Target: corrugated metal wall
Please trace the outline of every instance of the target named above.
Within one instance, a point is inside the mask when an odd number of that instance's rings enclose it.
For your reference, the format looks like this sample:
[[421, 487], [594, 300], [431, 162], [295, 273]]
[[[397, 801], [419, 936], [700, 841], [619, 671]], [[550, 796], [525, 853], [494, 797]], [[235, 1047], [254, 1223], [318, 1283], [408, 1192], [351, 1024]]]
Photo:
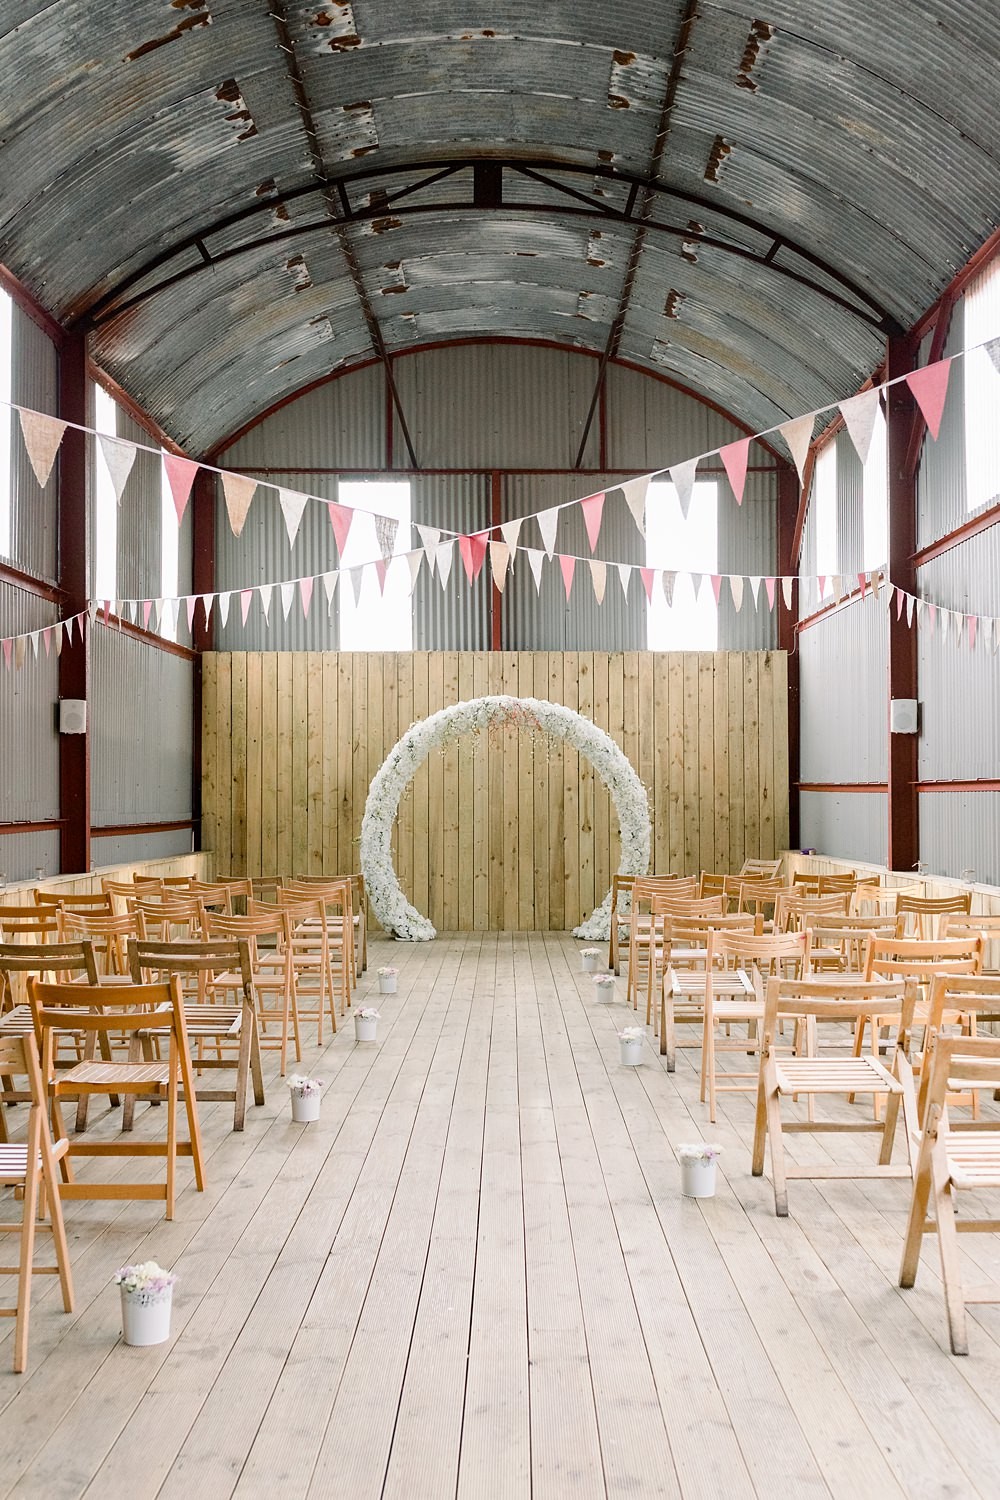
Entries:
[[[141, 599], [159, 597], [161, 589], [161, 460], [151, 453], [138, 452], [122, 495], [118, 510], [117, 576], [119, 597]], [[151, 441], [146, 431], [119, 407], [116, 412], [116, 430], [120, 437], [149, 447]]]
[[[417, 650], [459, 649], [480, 650], [490, 647], [490, 570], [488, 558], [477, 580], [470, 588], [465, 581], [455, 582], [462, 574], [463, 565], [456, 545], [453, 549], [452, 570], [447, 587], [442, 588], [437, 574], [432, 577], [425, 560], [418, 575], [413, 601], [413, 648]], [[489, 476], [473, 474], [415, 476], [411, 483], [411, 511], [414, 521], [452, 532], [480, 530], [490, 524], [491, 501]], [[419, 544], [419, 536], [413, 532], [413, 543]]]
[[800, 833], [801, 847], [835, 854], [839, 857], [884, 866], [887, 856], [887, 796], [883, 793], [830, 793], [802, 792], [800, 796]]
[[887, 774], [887, 661], [888, 627], [884, 608], [869, 596], [866, 603], [854, 602], [836, 610], [797, 636], [800, 659], [800, 772], [802, 781], [836, 783], [885, 782]]
[[[1000, 659], [981, 641], [970, 652], [966, 636], [960, 645], [950, 630], [945, 640], [939, 623], [933, 634], [927, 626], [920, 630], [918, 640], [918, 677], [922, 714], [919, 757], [920, 778], [926, 780], [996, 779], [1000, 774]], [[945, 608], [1000, 615], [1000, 526], [995, 526], [954, 547], [918, 570], [919, 594]]]
[[[44, 492], [40, 489], [25, 448], [19, 422], [12, 420], [11, 451], [11, 512], [12, 562], [19, 568], [35, 576], [55, 582], [57, 567], [57, 536], [56, 513], [58, 486], [58, 464], [54, 468]], [[15, 303], [12, 309], [11, 343], [12, 355], [11, 395], [13, 403], [53, 415], [58, 413], [58, 355], [50, 339]]]
[[960, 879], [965, 871], [973, 870], [975, 875], [964, 877], [985, 884], [1000, 885], [1000, 792], [994, 791], [950, 792], [922, 792], [919, 801], [921, 858], [933, 872]]
[[[92, 631], [91, 740], [91, 807], [94, 826], [160, 822], [192, 817], [193, 663], [117, 630], [96, 625]], [[143, 858], [170, 851], [157, 848]], [[106, 862], [107, 850], [100, 849], [100, 858]]]
[[[975, 368], [971, 360], [955, 359], [950, 366], [948, 393], [937, 440], [924, 442], [918, 478], [917, 548], [925, 547], [969, 519], [966, 503], [965, 392], [967, 379], [975, 379]], [[955, 306], [945, 350], [945, 354], [955, 354], [964, 347], [965, 330], [964, 301], [960, 300]]]
[[[776, 474], [750, 472], [747, 477], [742, 505], [737, 508], [728, 480], [719, 475], [719, 572], [763, 577], [774, 573], [777, 553]], [[720, 597], [718, 625], [718, 649], [723, 650], [775, 649], [777, 645], [777, 610], [783, 606], [778, 592], [774, 610], [768, 608], [766, 589], [760, 585], [755, 609], [751, 587], [746, 584], [740, 611], [736, 611], [730, 591], [724, 589]], [[751, 448], [758, 458], [765, 457], [759, 449]]]
[[42, 869], [43, 877], [59, 872], [59, 831], [42, 831], [0, 836], [0, 886], [7, 882], [35, 880], [37, 870]]
[[[58, 692], [58, 666], [54, 648], [48, 657], [40, 645], [37, 661], [29, 643], [25, 665], [19, 670], [5, 670], [0, 662], [0, 822], [42, 822], [59, 816], [59, 791], [58, 740], [55, 715]], [[20, 635], [54, 624], [57, 613], [55, 606], [14, 586], [0, 583], [0, 636]], [[17, 840], [11, 835], [0, 838], [0, 866], [12, 880], [33, 872], [38, 860], [32, 858], [32, 848], [24, 848], [22, 866], [16, 873], [9, 846]]]
[[193, 835], [192, 830], [170, 830], [157, 833], [146, 834], [94, 836], [92, 843], [93, 863], [98, 869], [116, 865], [134, 865], [148, 860], [192, 853]]

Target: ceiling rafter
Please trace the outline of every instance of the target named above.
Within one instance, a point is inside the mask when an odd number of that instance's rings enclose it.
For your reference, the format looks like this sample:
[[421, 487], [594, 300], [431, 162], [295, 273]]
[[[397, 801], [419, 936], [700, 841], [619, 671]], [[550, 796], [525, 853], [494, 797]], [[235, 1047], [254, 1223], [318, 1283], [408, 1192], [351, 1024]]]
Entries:
[[[287, 57], [287, 70], [308, 146], [314, 176], [319, 186], [329, 220], [336, 234], [373, 348], [383, 367], [387, 385], [413, 469], [419, 466], [391, 366], [391, 361], [375, 311], [364, 283], [363, 274], [352, 244], [347, 220], [342, 216], [344, 205], [343, 194], [327, 172], [312, 109], [288, 24], [284, 0], [269, 0], [269, 13], [274, 23], [279, 45]], [[204, 246], [204, 230], [194, 242], [209, 266], [213, 263]]]

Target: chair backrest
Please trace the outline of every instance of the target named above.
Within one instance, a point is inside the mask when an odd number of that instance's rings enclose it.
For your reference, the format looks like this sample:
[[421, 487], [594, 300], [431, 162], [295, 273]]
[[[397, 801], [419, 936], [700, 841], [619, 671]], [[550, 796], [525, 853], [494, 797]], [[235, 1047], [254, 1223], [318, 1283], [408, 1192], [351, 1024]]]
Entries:
[[125, 941], [128, 937], [137, 935], [135, 916], [131, 913], [116, 915], [79, 913], [57, 909], [58, 915], [59, 933], [61, 938], [92, 938], [101, 972], [110, 975], [122, 975], [126, 974]]
[[898, 1021], [897, 1044], [905, 1048], [911, 1028], [918, 987], [914, 980], [874, 981], [855, 978], [820, 978], [809, 976], [789, 980], [773, 974], [766, 982], [763, 1032], [764, 1046], [773, 1046], [778, 1025], [785, 1016], [805, 1016], [832, 1022], [856, 1021], [869, 1016], [890, 1018]]
[[[204, 937], [205, 909], [199, 896], [165, 891], [161, 899], [151, 900], [135, 898], [129, 902], [130, 911], [135, 916], [136, 930], [135, 935], [143, 939], [158, 937], [163, 939], [179, 935], [187, 937]], [[186, 928], [185, 932], [178, 934], [177, 928]]]
[[328, 906], [334, 906], [341, 915], [347, 898], [343, 891], [334, 896], [325, 887], [322, 894], [306, 896], [299, 891], [282, 888], [277, 892], [277, 901], [273, 904], [253, 899], [247, 904], [250, 915], [264, 915], [275, 910], [284, 910], [290, 918], [293, 940], [301, 924], [310, 924], [312, 932], [319, 931], [323, 944], [328, 938]]
[[334, 923], [342, 923], [353, 928], [354, 890], [351, 877], [341, 877], [332, 880], [315, 878], [307, 882], [286, 880], [276, 895], [276, 904], [319, 901], [325, 908], [326, 918]]
[[27, 942], [41, 942], [58, 939], [59, 931], [57, 909], [33, 906], [0, 906], [0, 937], [5, 941], [21, 940]]
[[[33, 1124], [37, 1121], [51, 1144], [51, 1137], [48, 1116], [46, 1093], [38, 1050], [33, 1038], [29, 1039], [22, 1035], [9, 1034], [0, 1036], [0, 1076], [14, 1075], [27, 1077], [31, 1111], [31, 1120], [28, 1133], [30, 1138]], [[47, 1153], [43, 1146], [43, 1157]]]
[[729, 931], [722, 929], [714, 929], [709, 932], [706, 966], [710, 971], [715, 968], [734, 968], [751, 966], [762, 974], [770, 973], [775, 965], [785, 966], [790, 963], [800, 967], [805, 963], [808, 951], [809, 934], [804, 932], [796, 933], [775, 933], [758, 935], [744, 930]]
[[811, 892], [816, 895], [823, 895], [843, 890], [854, 891], [858, 883], [858, 878], [854, 871], [836, 873], [804, 872], [794, 872], [792, 879], [792, 885]]
[[968, 914], [971, 910], [971, 891], [963, 891], [949, 897], [931, 897], [914, 895], [904, 892], [898, 895], [896, 900], [897, 934], [902, 937], [915, 934], [922, 937], [929, 937], [934, 935], [930, 919], [952, 913]]
[[286, 908], [268, 907], [261, 912], [244, 916], [227, 916], [211, 912], [205, 915], [209, 941], [214, 938], [243, 939], [247, 942], [252, 966], [256, 968], [258, 961], [259, 940], [263, 938], [274, 939], [274, 944], [265, 945], [268, 952], [272, 952], [274, 947], [286, 954], [289, 965], [291, 960], [292, 937], [290, 912]]
[[979, 974], [982, 965], [983, 939], [979, 935], [969, 938], [930, 941], [908, 938], [872, 936], [867, 953], [866, 977], [870, 979], [879, 977], [908, 976], [929, 981], [936, 973], [961, 974]]
[[721, 873], [702, 871], [699, 878], [699, 897], [706, 898], [725, 894], [725, 888], [726, 876]]
[[235, 970], [241, 974], [245, 996], [252, 1004], [253, 980], [249, 944], [246, 938], [218, 942], [208, 941], [178, 940], [171, 942], [149, 941], [133, 938], [128, 941], [129, 968], [134, 984], [156, 982], [154, 976], [165, 974], [213, 976]]
[[20, 1000], [13, 975], [60, 976], [71, 974], [85, 974], [89, 983], [98, 983], [98, 970], [92, 942], [85, 940], [80, 942], [31, 944], [23, 943], [0, 943], [0, 1011]]
[[172, 1041], [186, 1048], [186, 1033], [179, 977], [172, 975], [166, 983], [136, 985], [132, 983], [93, 985], [46, 983], [31, 977], [28, 982], [28, 998], [32, 1008], [36, 1032], [42, 1047], [42, 1068], [44, 1079], [52, 1081], [55, 1071], [55, 1053], [54, 1030], [71, 1026], [74, 1031], [101, 1033], [128, 1033], [148, 1027], [152, 1010], [169, 1025]]
[[151, 876], [136, 870], [133, 874], [133, 881], [136, 886], [143, 885], [155, 885], [165, 888], [180, 890], [186, 889], [194, 877], [189, 875], [169, 876]]
[[984, 938], [983, 972], [1000, 972], [1000, 913], [987, 915], [946, 914], [941, 917], [940, 937], [944, 939], [966, 938], [979, 932]]
[[35, 888], [33, 895], [36, 905], [43, 908], [60, 908], [71, 911], [113, 914], [113, 908], [110, 895], [105, 892], [74, 893], [70, 892], [50, 892]]
[[741, 877], [776, 879], [780, 871], [782, 861], [780, 857], [776, 859], [745, 858], [738, 874]]
[[838, 963], [840, 968], [863, 974], [867, 972], [868, 947], [873, 936], [894, 937], [896, 918], [860, 918], [830, 913], [809, 922], [808, 927], [811, 934], [810, 953], [810, 965], [820, 964], [827, 968]]
[[673, 915], [712, 918], [724, 916], [724, 897], [718, 896], [703, 899], [675, 897], [669, 892], [663, 891], [651, 897], [651, 910], [654, 917], [661, 917]]
[[812, 919], [830, 915], [847, 916], [852, 893], [847, 890], [826, 895], [818, 894], [808, 891], [798, 891], [793, 888], [782, 892], [776, 898], [774, 916], [775, 926], [779, 931], [796, 930], [815, 925]]
[[939, 1032], [928, 1037], [918, 1099], [918, 1118], [921, 1128], [925, 1132], [945, 1114], [948, 1093], [961, 1091], [962, 1084], [1000, 1088], [1000, 1038], [983, 1036], [945, 1036]]
[[232, 899], [234, 894], [241, 894], [233, 891], [227, 882], [203, 882], [192, 879], [187, 889], [188, 894], [199, 899], [203, 907], [219, 909], [224, 913], [232, 914]]
[[699, 881], [697, 877], [681, 877], [673, 875], [664, 876], [637, 876], [633, 878], [631, 893], [633, 914], [639, 909], [648, 911], [655, 896], [666, 893], [677, 899], [698, 900]]
[[753, 879], [740, 881], [737, 905], [738, 911], [750, 911], [761, 912], [764, 907], [774, 907], [779, 897], [790, 889], [780, 880]]

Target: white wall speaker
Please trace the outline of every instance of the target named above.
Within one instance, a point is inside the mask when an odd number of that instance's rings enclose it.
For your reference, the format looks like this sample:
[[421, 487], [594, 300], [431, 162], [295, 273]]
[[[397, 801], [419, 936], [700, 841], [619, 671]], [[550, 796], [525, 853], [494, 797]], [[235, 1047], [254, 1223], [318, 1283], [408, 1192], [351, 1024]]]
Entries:
[[892, 699], [890, 706], [890, 727], [891, 733], [907, 734], [916, 734], [918, 730], [918, 715], [919, 707], [918, 700], [912, 699]]
[[64, 734], [82, 734], [87, 732], [87, 701], [76, 699], [60, 699], [59, 704], [59, 733]]

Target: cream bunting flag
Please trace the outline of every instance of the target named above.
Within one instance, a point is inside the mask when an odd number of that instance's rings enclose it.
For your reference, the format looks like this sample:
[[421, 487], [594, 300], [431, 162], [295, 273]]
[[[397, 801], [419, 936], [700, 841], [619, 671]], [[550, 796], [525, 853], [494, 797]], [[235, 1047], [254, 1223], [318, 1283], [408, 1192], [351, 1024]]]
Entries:
[[663, 570], [661, 578], [661, 582], [664, 598], [668, 608], [672, 608], [677, 575], [676, 571]]
[[278, 498], [285, 525], [290, 547], [294, 545], [304, 512], [309, 499], [309, 495], [288, 488], [278, 487]]
[[101, 434], [98, 440], [115, 496], [116, 503], [120, 503], [121, 497], [137, 456], [137, 450], [134, 444]]
[[202, 604], [205, 628], [207, 629], [209, 625], [212, 606], [214, 598], [213, 594], [203, 594], [199, 596]]
[[605, 596], [606, 588], [606, 574], [607, 566], [605, 562], [590, 558], [589, 563], [594, 593], [598, 605], [602, 604]]
[[645, 522], [644, 518], [646, 498], [651, 476], [645, 475], [628, 480], [619, 486], [639, 532], [645, 535]]
[[877, 387], [840, 402], [839, 409], [862, 466], [866, 463], [872, 438], [880, 401], [880, 389]]
[[669, 470], [670, 478], [676, 490], [682, 516], [686, 521], [689, 511], [695, 482], [698, 459], [694, 458], [672, 466]]
[[790, 611], [792, 607], [792, 596], [794, 579], [790, 576], [785, 576], [781, 578], [781, 589], [786, 609]]
[[415, 549], [406, 554], [410, 575], [410, 592], [412, 594], [416, 586], [417, 579], [424, 556], [423, 550], [419, 549]]
[[200, 467], [198, 463], [185, 457], [162, 451], [162, 460], [174, 504], [178, 525], [182, 522], [188, 504], [193, 483]]
[[735, 611], [739, 613], [741, 609], [743, 598], [744, 581], [742, 576], [738, 575], [729, 575], [730, 590]]
[[50, 477], [58, 449], [68, 424], [45, 414], [17, 407], [23, 437], [28, 457], [40, 487], [44, 490]]
[[508, 545], [505, 541], [490, 540], [489, 545], [490, 559], [493, 583], [498, 592], [502, 594], [505, 585], [510, 553]]
[[813, 433], [815, 415], [811, 413], [781, 424], [778, 428], [788, 447], [799, 477], [800, 485], [803, 481], [805, 466]]
[[224, 471], [221, 477], [228, 517], [232, 533], [237, 537], [241, 535], [257, 486], [257, 481], [244, 475]]
[[560, 509], [557, 505], [539, 513], [536, 518], [546, 555], [551, 559], [554, 553], [556, 536], [559, 518]]

